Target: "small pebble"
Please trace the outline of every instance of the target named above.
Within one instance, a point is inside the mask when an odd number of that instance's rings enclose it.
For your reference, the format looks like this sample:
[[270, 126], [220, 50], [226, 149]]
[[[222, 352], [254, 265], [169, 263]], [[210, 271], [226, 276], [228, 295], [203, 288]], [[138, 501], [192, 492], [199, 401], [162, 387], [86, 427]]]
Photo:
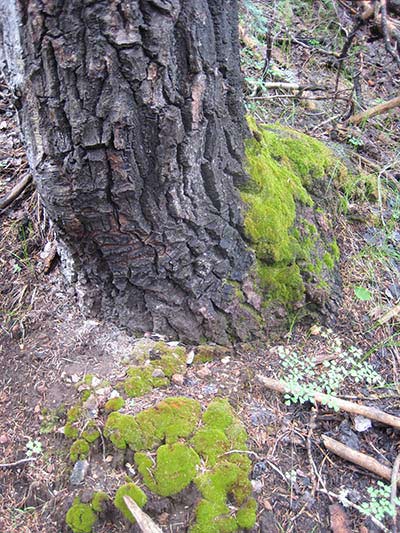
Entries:
[[70, 478], [70, 483], [73, 485], [80, 485], [84, 480], [86, 476], [88, 471], [89, 465], [88, 461], [84, 460], [80, 460], [75, 463]]
[[204, 378], [209, 376], [211, 375], [211, 371], [205, 366], [201, 368], [197, 371], [197, 376], [201, 377], [199, 378]]
[[161, 368], [155, 368], [152, 374], [152, 377], [155, 378], [161, 378], [165, 377], [165, 374]]
[[174, 374], [171, 379], [174, 384], [179, 385], [183, 385], [184, 381], [184, 376], [181, 374]]

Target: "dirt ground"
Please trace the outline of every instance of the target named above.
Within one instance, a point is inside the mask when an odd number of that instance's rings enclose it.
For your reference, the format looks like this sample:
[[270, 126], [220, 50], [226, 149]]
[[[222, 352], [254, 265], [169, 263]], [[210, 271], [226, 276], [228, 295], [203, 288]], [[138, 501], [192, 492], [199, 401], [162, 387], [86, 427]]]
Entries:
[[[180, 379], [165, 388], [153, 390], [130, 405], [131, 412], [137, 412], [168, 396], [189, 396], [207, 404], [213, 397], [227, 397], [248, 431], [252, 463], [252, 486], [258, 506], [255, 532], [375, 532], [381, 529], [355, 507], [368, 500], [368, 487], [376, 487], [379, 477], [327, 451], [320, 438], [324, 433], [392, 468], [398, 453], [399, 431], [378, 423], [360, 431], [353, 416], [321, 406], [316, 409], [309, 403], [286, 405], [281, 395], [265, 389], [255, 376], [284, 377], [278, 346], [298, 355], [300, 360], [341, 361], [341, 353], [356, 345], [387, 384], [379, 388], [347, 381], [339, 396], [400, 416], [399, 375], [399, 314], [382, 322], [382, 318], [400, 302], [400, 156], [399, 152], [400, 120], [398, 110], [376, 118], [361, 127], [346, 127], [344, 118], [354, 97], [354, 78], [361, 88], [363, 108], [395, 96], [400, 90], [399, 70], [380, 38], [367, 26], [360, 31], [355, 50], [343, 63], [338, 81], [340, 99], [334, 99], [337, 68], [331, 57], [318, 49], [340, 50], [352, 24], [351, 12], [335, 1], [335, 11], [322, 9], [323, 2], [286, 2], [244, 2], [241, 15], [243, 66], [246, 78], [247, 106], [260, 120], [278, 120], [328, 142], [354, 168], [371, 177], [341, 192], [344, 207], [339, 216], [336, 235], [341, 251], [340, 265], [343, 282], [343, 303], [333, 328], [305, 325], [293, 318], [286, 336], [273, 344], [238, 345], [207, 363], [190, 363]], [[75, 495], [101, 489], [111, 494], [128, 473], [140, 482], [140, 476], [129, 471], [127, 457], [120, 463], [102, 439], [91, 451], [89, 473], [80, 489], [70, 486], [71, 466], [67, 459], [69, 444], [60, 429], [65, 423], [65, 410], [78, 400], [77, 385], [88, 373], [117, 384], [126, 374], [127, 359], [138, 341], [112, 325], [83, 317], [55, 259], [48, 269], [54, 236], [37, 194], [31, 184], [21, 197], [0, 213], [0, 263], [1, 267], [0, 306], [0, 533], [66, 533], [65, 514]], [[0, 82], [0, 198], [28, 171], [9, 90], [4, 80]], [[174, 498], [150, 498], [146, 510], [166, 531], [183, 532], [190, 526], [197, 496], [191, 488]], [[325, 91], [301, 93], [311, 99], [295, 98], [280, 88], [268, 90], [259, 81], [267, 46], [258, 27], [263, 24], [271, 28], [275, 38], [268, 80], [325, 86]], [[95, 533], [139, 531], [137, 525], [129, 525], [115, 512], [96, 525]], [[385, 526], [395, 532], [394, 521], [386, 517]], [[306, 14], [294, 5], [313, 5]], [[115, 468], [107, 468], [109, 456]], [[350, 504], [342, 506], [344, 494]], [[50, 411], [55, 417], [48, 426]], [[312, 100], [314, 94], [326, 99]], [[357, 287], [368, 290], [357, 294]]]

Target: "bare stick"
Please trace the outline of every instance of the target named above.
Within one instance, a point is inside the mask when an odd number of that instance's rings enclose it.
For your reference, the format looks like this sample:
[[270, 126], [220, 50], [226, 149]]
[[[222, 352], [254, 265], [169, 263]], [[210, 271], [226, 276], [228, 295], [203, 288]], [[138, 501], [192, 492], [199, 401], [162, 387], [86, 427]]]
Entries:
[[36, 458], [31, 457], [29, 458], [25, 458], [12, 463], [0, 463], [0, 468], [12, 468], [29, 462], [36, 461]]
[[132, 515], [135, 519], [138, 525], [143, 533], [163, 533], [162, 531], [148, 515], [142, 511], [142, 510], [133, 499], [129, 496], [124, 495], [123, 499], [128, 509]]
[[[321, 438], [326, 448], [340, 457], [361, 467], [388, 481], [391, 481], [392, 471], [393, 470], [383, 465], [375, 459], [366, 454], [357, 451], [326, 435], [322, 435]], [[400, 484], [400, 479], [397, 475], [397, 484]]]
[[392, 99], [386, 102], [379, 104], [368, 109], [360, 113], [354, 115], [348, 120], [352, 124], [358, 124], [362, 121], [384, 113], [396, 107], [400, 106], [400, 96]]
[[[395, 428], [400, 430], [400, 418], [386, 413], [378, 409], [358, 404], [319, 392], [314, 392], [313, 397], [314, 401], [326, 405], [332, 403], [340, 409], [353, 414], [357, 414]], [[257, 379], [266, 387], [282, 394], [291, 393], [291, 387], [282, 381], [266, 377], [258, 374]]]
[[2, 198], [0, 198], [0, 209], [5, 209], [9, 205], [17, 198], [19, 197], [31, 181], [33, 177], [29, 174], [26, 174], [11, 190], [9, 193]]
[[395, 511], [393, 518], [393, 532], [396, 533], [397, 529], [397, 507], [396, 503], [397, 491], [397, 483], [400, 465], [400, 454], [398, 454], [394, 462], [391, 475], [391, 490], [390, 501]]
[[378, 320], [378, 322], [381, 326], [387, 322], [392, 318], [400, 314], [400, 303], [398, 303], [388, 311], [381, 316]]

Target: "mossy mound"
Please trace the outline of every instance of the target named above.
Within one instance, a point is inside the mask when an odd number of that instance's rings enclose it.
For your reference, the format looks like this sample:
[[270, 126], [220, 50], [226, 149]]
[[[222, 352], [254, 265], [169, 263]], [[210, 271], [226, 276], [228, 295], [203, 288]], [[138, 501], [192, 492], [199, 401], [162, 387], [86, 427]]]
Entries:
[[154, 465], [154, 460], [142, 452], [135, 453], [135, 462], [141, 475], [147, 487], [153, 492], [161, 496], [170, 496], [178, 493], [186, 487], [196, 477], [197, 467], [200, 463], [200, 457], [192, 448], [182, 443], [178, 442], [173, 444], [166, 444], [159, 447], [157, 451], [156, 465]]
[[66, 515], [66, 523], [71, 529], [74, 533], [91, 533], [93, 527], [97, 519], [97, 516], [90, 504], [81, 503], [79, 498], [75, 498], [73, 504], [68, 511]]
[[[147, 361], [144, 353], [137, 359], [143, 366], [136, 366], [129, 368], [127, 372], [128, 378], [124, 381], [123, 386], [125, 392], [128, 397], [138, 397], [150, 392], [153, 388], [167, 386], [170, 382], [170, 378], [173, 374], [185, 372], [186, 366], [186, 351], [183, 347], [177, 346], [170, 346], [163, 342], [156, 342], [150, 349], [148, 353], [149, 358]], [[157, 374], [156, 370], [162, 375], [161, 377]]]
[[72, 445], [70, 449], [70, 460], [75, 463], [75, 462], [79, 460], [83, 460], [87, 458], [89, 454], [90, 447], [87, 441], [83, 439], [77, 439]]
[[91, 503], [93, 510], [98, 513], [105, 511], [106, 506], [110, 499], [108, 495], [103, 491], [98, 491], [93, 495]]
[[106, 412], [110, 413], [108, 412], [118, 411], [124, 407], [125, 404], [125, 400], [120, 396], [116, 396], [118, 397], [111, 398], [106, 402], [104, 407]]
[[[164, 497], [176, 495], [194, 481], [203, 498], [196, 510], [196, 522], [191, 531], [200, 532], [208, 531], [220, 533], [227, 531], [236, 531], [239, 527], [251, 528], [255, 521], [255, 503], [251, 496], [251, 485], [249, 479], [251, 463], [246, 453], [246, 433], [227, 400], [219, 399], [212, 401], [202, 415], [200, 403], [190, 398], [176, 397], [166, 399], [152, 408], [147, 409], [134, 416], [115, 412], [108, 415], [103, 435], [118, 448], [130, 448], [136, 452], [134, 457], [135, 463], [145, 485], [153, 492]], [[236, 516], [228, 507], [228, 500], [237, 506]]]
[[315, 139], [291, 129], [279, 125], [267, 126], [258, 126], [253, 119], [249, 119], [249, 126], [254, 136], [246, 142], [247, 169], [250, 179], [241, 189], [241, 196], [246, 206], [244, 221], [245, 230], [257, 259], [257, 276], [265, 306], [280, 303], [287, 307], [304, 303], [306, 299], [323, 305], [329, 297], [329, 289], [332, 284], [332, 271], [338, 259], [337, 245], [333, 235], [332, 225], [335, 203], [332, 182], [343, 180], [346, 170], [329, 148]]
[[147, 501], [147, 497], [143, 491], [134, 483], [128, 483], [121, 486], [117, 491], [114, 499], [114, 503], [115, 507], [119, 509], [128, 521], [134, 524], [135, 520], [125, 504], [123, 497], [125, 496], [129, 496], [136, 502], [139, 507], [143, 507]]

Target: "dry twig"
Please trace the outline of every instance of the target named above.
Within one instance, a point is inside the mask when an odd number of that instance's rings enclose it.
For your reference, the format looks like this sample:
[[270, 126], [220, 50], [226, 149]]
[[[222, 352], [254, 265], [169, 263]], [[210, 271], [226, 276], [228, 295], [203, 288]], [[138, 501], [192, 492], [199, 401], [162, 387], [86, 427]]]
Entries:
[[142, 510], [137, 504], [131, 497], [125, 495], [123, 498], [126, 505], [143, 533], [162, 533], [162, 531], [148, 515], [142, 511]]
[[[332, 403], [340, 409], [350, 413], [360, 415], [365, 417], [393, 427], [400, 430], [400, 418], [386, 413], [378, 409], [371, 407], [358, 404], [319, 392], [314, 392], [313, 397], [314, 401], [326, 405]], [[282, 394], [291, 393], [291, 390], [289, 385], [282, 381], [266, 377], [259, 374], [256, 377], [264, 386], [271, 390], [273, 390]]]
[[0, 198], [0, 209], [4, 209], [20, 196], [32, 180], [32, 176], [30, 174], [26, 174], [11, 190], [9, 193], [2, 198]]
[[[357, 451], [326, 435], [322, 435], [321, 438], [326, 448], [340, 457], [361, 467], [390, 482], [392, 478], [392, 469], [389, 468], [383, 465], [375, 459], [366, 454]], [[397, 475], [397, 484], [400, 484], [400, 479]]]
[[400, 96], [392, 99], [386, 102], [377, 105], [370, 108], [365, 111], [358, 113], [354, 115], [349, 118], [349, 122], [354, 125], [358, 124], [363, 121], [378, 115], [385, 113], [390, 110], [400, 106]]

